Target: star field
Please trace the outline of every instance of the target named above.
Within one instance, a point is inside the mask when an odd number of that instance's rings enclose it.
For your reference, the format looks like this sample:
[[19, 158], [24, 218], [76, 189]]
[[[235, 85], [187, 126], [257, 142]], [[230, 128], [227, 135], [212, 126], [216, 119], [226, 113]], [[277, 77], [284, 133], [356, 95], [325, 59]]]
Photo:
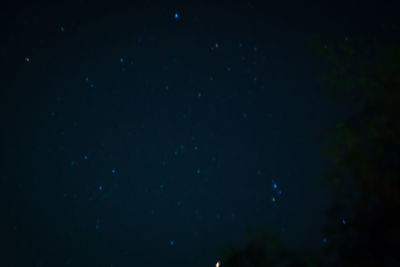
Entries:
[[[343, 110], [324, 100], [315, 78], [317, 60], [306, 45], [322, 29], [313, 24], [306, 11], [300, 11], [296, 18], [304, 20], [304, 25], [293, 25], [293, 20], [262, 13], [255, 4], [220, 5], [198, 7], [169, 5], [102, 9], [83, 6], [61, 10], [55, 6], [53, 13], [39, 7], [30, 6], [16, 17], [16, 29], [8, 33], [8, 44], [3, 46], [3, 57], [13, 63], [2, 97], [4, 124], [3, 163], [5, 163], [2, 179], [5, 200], [9, 205], [5, 228], [10, 238], [9, 251], [27, 251], [18, 262], [21, 266], [181, 266], [224, 266], [219, 262], [222, 246], [229, 244], [244, 244], [247, 230], [262, 226], [280, 234], [290, 247], [308, 247], [317, 252], [329, 241], [320, 231], [325, 218], [323, 211], [331, 201], [329, 188], [319, 181], [318, 174], [326, 164], [321, 155], [322, 143], [314, 137], [320, 127], [343, 115]], [[328, 44], [334, 40], [353, 40], [343, 24], [318, 36]], [[343, 215], [338, 221], [344, 228], [351, 219]]]

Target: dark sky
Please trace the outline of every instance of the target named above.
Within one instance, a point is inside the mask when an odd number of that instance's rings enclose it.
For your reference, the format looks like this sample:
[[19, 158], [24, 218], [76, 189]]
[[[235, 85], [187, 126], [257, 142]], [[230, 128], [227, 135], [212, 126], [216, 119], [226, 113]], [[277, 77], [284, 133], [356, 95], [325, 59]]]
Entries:
[[357, 4], [338, 7], [326, 4], [310, 5], [240, 3], [180, 4], [166, 1], [161, 4], [152, 3], [106, 6], [84, 2], [80, 5], [6, 6], [1, 10], [2, 41], [0, 48], [2, 65], [1, 100], [2, 135], [1, 142], [1, 191], [4, 255], [0, 261], [9, 266], [216, 266], [223, 245], [244, 244], [247, 230], [261, 226], [272, 232], [280, 232], [288, 246], [306, 248], [317, 253], [324, 244], [321, 231], [331, 196], [329, 187], [317, 175], [327, 164], [321, 152], [324, 142], [315, 138], [317, 131], [345, 115], [345, 111], [324, 97], [324, 90], [317, 81], [320, 57], [307, 46], [307, 42], [322, 42], [327, 45], [354, 40], [377, 42], [391, 26], [394, 5]]

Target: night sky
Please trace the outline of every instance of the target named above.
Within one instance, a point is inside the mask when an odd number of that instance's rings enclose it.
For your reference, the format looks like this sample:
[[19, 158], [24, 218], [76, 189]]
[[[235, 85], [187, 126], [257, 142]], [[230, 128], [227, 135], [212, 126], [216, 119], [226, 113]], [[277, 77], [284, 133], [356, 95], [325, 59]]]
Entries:
[[384, 35], [393, 6], [382, 7], [372, 4], [341, 6], [240, 2], [181, 4], [166, 1], [159, 3], [101, 6], [87, 2], [66, 6], [54, 4], [44, 6], [29, 4], [17, 7], [8, 6], [1, 10], [2, 40], [0, 48], [2, 65], [1, 94], [1, 153], [2, 253], [1, 265], [14, 266], [215, 266], [223, 246], [245, 243], [247, 232], [261, 226], [270, 231], [280, 233], [288, 246], [306, 248], [317, 254], [325, 244], [321, 229], [325, 221], [325, 211], [331, 201], [331, 190], [318, 175], [327, 164], [322, 152], [325, 141], [316, 137], [319, 130], [346, 115], [346, 111], [326, 97], [317, 79], [320, 66], [318, 55], [308, 47], [308, 42], [338, 43], [364, 37], [372, 42]]

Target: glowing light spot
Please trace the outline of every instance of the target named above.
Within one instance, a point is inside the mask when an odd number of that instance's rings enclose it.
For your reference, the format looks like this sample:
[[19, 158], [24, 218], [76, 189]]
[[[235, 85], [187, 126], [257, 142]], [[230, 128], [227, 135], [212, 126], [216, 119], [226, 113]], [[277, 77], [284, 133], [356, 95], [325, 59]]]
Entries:
[[282, 190], [278, 190], [277, 194], [278, 192], [278, 195], [282, 195], [283, 191], [282, 193]]
[[194, 146], [194, 150], [197, 151], [198, 150], [198, 146]]
[[196, 172], [198, 174], [200, 174], [200, 169], [197, 169]]
[[275, 189], [277, 188], [277, 184], [275, 182], [273, 185], [274, 190]]
[[170, 241], [170, 245], [173, 246], [174, 245], [174, 241]]
[[25, 57], [25, 60], [28, 64], [30, 62], [30, 58], [29, 57]]
[[276, 202], [276, 201], [275, 197], [272, 197], [272, 202]]
[[115, 174], [116, 173], [116, 169], [112, 169], [112, 173]]
[[215, 47], [218, 48], [219, 46], [218, 42], [217, 44], [216, 42]]
[[123, 63], [124, 61], [124, 59], [122, 58], [120, 58], [120, 63]]
[[221, 266], [219, 261], [218, 261], [215, 266], [218, 267], [220, 267]]
[[325, 245], [327, 242], [327, 238], [325, 237], [324, 238], [323, 236], [322, 241]]
[[174, 14], [174, 19], [177, 19], [175, 20], [179, 19], [179, 14], [177, 13]]
[[347, 223], [345, 219], [343, 217], [342, 222], [342, 224], [346, 225], [345, 224]]
[[100, 192], [101, 190], [102, 192], [103, 188], [100, 184], [99, 189]]
[[88, 160], [88, 156], [86, 155], [85, 154], [83, 158], [85, 159], [83, 160]]

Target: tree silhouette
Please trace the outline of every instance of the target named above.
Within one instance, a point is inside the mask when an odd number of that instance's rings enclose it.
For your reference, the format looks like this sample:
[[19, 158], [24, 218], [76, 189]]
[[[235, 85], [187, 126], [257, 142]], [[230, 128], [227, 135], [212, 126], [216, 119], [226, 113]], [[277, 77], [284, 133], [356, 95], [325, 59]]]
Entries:
[[289, 251], [282, 246], [278, 237], [264, 233], [253, 239], [242, 249], [227, 248], [223, 256], [222, 266], [394, 266], [400, 266], [400, 140], [400, 44], [376, 44], [367, 46], [363, 43], [352, 43], [347, 41], [330, 48], [321, 44], [311, 44], [312, 49], [321, 55], [323, 69], [319, 79], [328, 96], [346, 109], [348, 114], [344, 120], [331, 127], [322, 130], [319, 136], [329, 141], [326, 152], [331, 164], [321, 175], [334, 186], [335, 198], [334, 204], [327, 212], [327, 222], [324, 230], [327, 238], [325, 253], [318, 259], [313, 258], [309, 254]]
[[[400, 48], [399, 44], [385, 45], [377, 45], [373, 47], [356, 49], [356, 44], [345, 43], [336, 48], [324, 52], [331, 64], [331, 71], [326, 73], [323, 78], [330, 94], [346, 103], [349, 114], [348, 118], [336, 125], [335, 129], [329, 128], [326, 132], [332, 141], [326, 152], [332, 159], [332, 167], [325, 171], [324, 176], [335, 186], [337, 194], [336, 204], [329, 211], [329, 219], [326, 228], [327, 234], [331, 236], [328, 253], [337, 255], [336, 265], [349, 266], [393, 266], [400, 263], [400, 244], [399, 240], [400, 234], [399, 228], [400, 222], [400, 182], [399, 171], [400, 125], [398, 121], [400, 113]], [[338, 223], [340, 216], [344, 220], [342, 224]]]
[[231, 246], [228, 246], [223, 249], [222, 258], [222, 266], [227, 267], [250, 267], [279, 266], [299, 267], [314, 266], [318, 266], [318, 261], [310, 254], [305, 251], [292, 251], [284, 247], [279, 234], [268, 233], [266, 230], [262, 229], [255, 233], [250, 233], [248, 237], [249, 240], [244, 248], [235, 248]]

